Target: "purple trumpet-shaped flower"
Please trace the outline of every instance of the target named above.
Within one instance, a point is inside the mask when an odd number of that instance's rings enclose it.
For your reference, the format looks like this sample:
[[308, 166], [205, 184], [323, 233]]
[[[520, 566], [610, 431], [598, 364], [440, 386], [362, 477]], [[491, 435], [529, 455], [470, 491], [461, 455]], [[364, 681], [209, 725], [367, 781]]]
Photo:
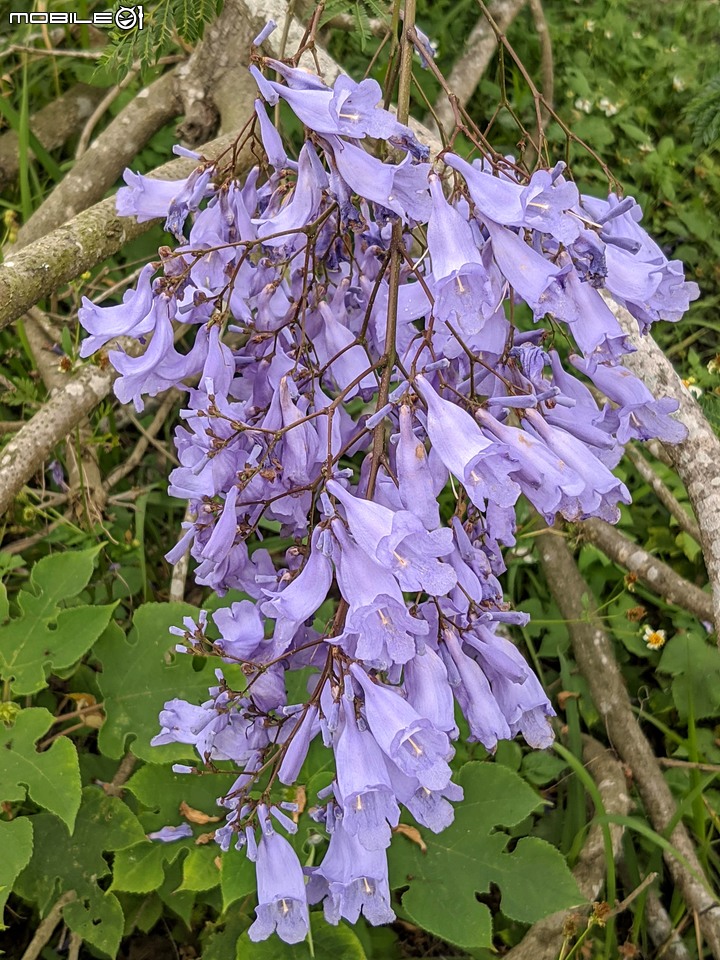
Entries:
[[457, 682], [453, 689], [456, 698], [469, 724], [471, 740], [479, 740], [489, 751], [494, 752], [499, 739], [512, 739], [511, 730], [495, 697], [485, 674], [477, 662], [463, 652], [460, 642], [454, 630], [447, 628], [443, 630], [443, 641], [452, 664]]
[[264, 638], [263, 624], [256, 605], [251, 600], [243, 600], [217, 610], [212, 615], [215, 624], [222, 635], [215, 645], [229, 658], [238, 661], [251, 661]]
[[424, 444], [415, 436], [412, 426], [412, 412], [410, 406], [404, 405], [400, 408], [399, 417], [400, 432], [396, 452], [396, 464], [398, 479], [398, 493], [403, 506], [421, 520], [428, 530], [436, 530], [440, 525], [440, 519], [437, 495], [441, 490], [437, 489], [436, 479], [430, 466]]
[[330, 924], [337, 925], [342, 917], [354, 924], [362, 913], [372, 926], [392, 922], [396, 917], [390, 906], [390, 895], [386, 854], [383, 849], [367, 850], [359, 841], [359, 837], [347, 832], [343, 821], [336, 825], [331, 835], [329, 846], [322, 863], [311, 871], [307, 891], [309, 903], [316, 903], [322, 900], [325, 918]]
[[451, 772], [447, 762], [453, 752], [446, 734], [436, 729], [427, 718], [420, 716], [409, 703], [387, 686], [373, 682], [365, 671], [357, 663], [350, 666], [351, 674], [365, 693], [365, 713], [371, 733], [384, 753], [408, 776], [414, 777], [424, 786], [432, 790], [441, 790], [450, 782]]
[[318, 720], [318, 709], [316, 705], [312, 705], [305, 710], [300, 712], [298, 721], [292, 725], [283, 742], [290, 741], [285, 750], [282, 761], [278, 770], [278, 778], [284, 784], [289, 785], [295, 782], [307, 755], [311, 742], [320, 730], [320, 724]]
[[427, 643], [422, 653], [417, 654], [405, 664], [403, 682], [408, 702], [422, 716], [427, 718], [437, 729], [447, 733], [453, 739], [457, 737], [458, 731], [455, 721], [452, 691], [450, 687], [446, 668], [441, 658]]
[[494, 313], [501, 298], [492, 287], [481, 254], [469, 223], [444, 197], [441, 184], [437, 176], [431, 175], [430, 180], [430, 190], [432, 198], [432, 211], [428, 225], [427, 236], [432, 266], [433, 283], [432, 290], [435, 299], [434, 314], [442, 320], [452, 320], [467, 330], [479, 331], [485, 319]]
[[176, 826], [167, 826], [157, 831], [146, 834], [148, 840], [160, 841], [167, 843], [174, 842], [181, 839], [187, 838], [192, 836], [193, 832], [190, 824], [187, 823]]
[[369, 850], [379, 850], [389, 846], [391, 839], [391, 828], [397, 825], [400, 813], [386, 768], [383, 755], [371, 733], [358, 728], [353, 704], [343, 697], [342, 704], [344, 723], [333, 744], [337, 774], [337, 785], [336, 796], [343, 809], [343, 828], [349, 834], [355, 836], [363, 847]]
[[380, 669], [386, 669], [392, 664], [406, 663], [416, 653], [416, 637], [426, 635], [428, 624], [410, 615], [397, 582], [388, 570], [369, 557], [346, 533], [340, 520], [333, 522], [333, 530], [340, 547], [335, 556], [338, 582], [342, 596], [349, 605], [344, 634], [335, 641], [345, 644], [349, 641], [354, 643], [353, 655]]
[[387, 761], [388, 770], [395, 794], [402, 805], [406, 807], [418, 823], [437, 834], [449, 827], [454, 819], [454, 809], [450, 801], [457, 802], [463, 799], [463, 789], [451, 781], [440, 790], [431, 790], [424, 786], [414, 777], [407, 776], [394, 763]]
[[108, 307], [99, 307], [83, 296], [82, 305], [78, 311], [78, 319], [82, 327], [91, 335], [81, 342], [80, 356], [86, 358], [117, 336], [131, 336], [137, 339], [151, 333], [155, 328], [157, 320], [156, 312], [164, 302], [164, 298], [153, 296], [151, 277], [155, 271], [153, 264], [148, 264], [142, 270], [135, 289], [126, 291], [121, 304]]
[[333, 480], [327, 482], [327, 489], [343, 504], [351, 532], [355, 540], [371, 558], [390, 568], [403, 590], [423, 590], [435, 596], [445, 595], [457, 583], [453, 568], [437, 559], [452, 552], [452, 533], [446, 528], [428, 532], [418, 518], [408, 511], [393, 511], [375, 502], [355, 497]]
[[646, 440], [656, 438], [671, 443], [679, 443], [687, 437], [687, 429], [683, 424], [668, 415], [678, 409], [679, 401], [666, 397], [655, 399], [646, 386], [624, 367], [591, 362], [573, 355], [570, 362], [588, 377], [609, 399], [618, 404], [620, 423], [617, 433], [617, 440], [624, 445], [632, 439]]
[[326, 598], [332, 582], [332, 564], [319, 547], [319, 543], [323, 530], [318, 527], [313, 533], [310, 554], [300, 573], [282, 590], [276, 593], [264, 591], [269, 598], [262, 606], [262, 610], [265, 615], [277, 619], [282, 618], [300, 624], [313, 615], [319, 608]]
[[586, 446], [574, 436], [562, 429], [551, 426], [535, 410], [527, 410], [525, 416], [524, 425], [531, 428], [532, 432], [544, 440], [548, 447], [585, 481], [585, 489], [577, 496], [581, 513], [578, 520], [593, 515], [599, 516], [609, 522], [616, 522], [619, 516], [618, 502], [630, 503], [631, 499], [629, 492], [624, 484], [613, 475], [607, 467], [592, 455]]
[[160, 180], [133, 173], [129, 168], [125, 170], [123, 177], [127, 186], [118, 191], [116, 199], [117, 212], [121, 216], [135, 216], [139, 223], [163, 216], [167, 217], [165, 229], [174, 234], [179, 240], [183, 240], [182, 227], [189, 212], [198, 208], [203, 198], [213, 192], [209, 181], [215, 172], [213, 167], [205, 169], [198, 167], [185, 180], [170, 181]]
[[256, 910], [256, 919], [247, 932], [252, 941], [266, 940], [274, 931], [284, 942], [293, 944], [303, 941], [309, 932], [309, 917], [303, 871], [297, 856], [289, 842], [274, 831], [266, 820], [257, 849], [257, 859], [256, 864], [258, 903]]
[[555, 738], [549, 720], [555, 713], [537, 678], [515, 646], [510, 641], [479, 626], [474, 634], [468, 634], [468, 643], [476, 651], [484, 673], [489, 679], [493, 694], [509, 726], [513, 737], [520, 733], [531, 747], [541, 749], [549, 747]]
[[472, 502], [482, 511], [485, 507], [485, 501], [490, 500], [499, 506], [513, 506], [520, 493], [520, 487], [509, 477], [517, 466], [505, 444], [488, 440], [470, 415], [455, 404], [440, 397], [424, 377], [418, 375], [415, 382], [420, 395], [427, 404], [427, 431], [433, 450], [445, 466], [465, 487]]

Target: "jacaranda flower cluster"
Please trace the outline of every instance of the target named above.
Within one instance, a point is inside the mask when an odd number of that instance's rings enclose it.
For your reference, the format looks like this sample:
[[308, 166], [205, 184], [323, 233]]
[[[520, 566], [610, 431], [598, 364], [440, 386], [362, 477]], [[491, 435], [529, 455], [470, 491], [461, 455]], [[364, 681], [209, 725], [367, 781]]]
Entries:
[[[465, 160], [449, 151], [433, 162], [411, 131], [382, 107], [379, 85], [342, 76], [331, 87], [307, 71], [259, 57], [251, 68], [260, 93], [247, 143], [258, 162], [241, 181], [221, 164], [202, 161], [187, 181], [163, 182], [127, 172], [117, 209], [140, 220], [163, 216], [179, 244], [145, 269], [120, 306], [101, 308], [83, 301], [84, 357], [121, 335], [148, 344], [141, 357], [111, 349], [118, 398], [143, 409], [143, 398], [179, 385], [189, 395], [175, 438], [179, 466], [170, 474], [170, 494], [191, 504], [182, 536], [167, 558], [176, 563], [189, 548], [197, 582], [218, 594], [239, 590], [247, 597], [178, 628], [179, 650], [242, 666], [245, 689], [231, 689], [220, 666], [207, 702], [168, 701], [154, 742], [194, 744], [203, 770], [231, 760], [238, 778], [220, 801], [228, 816], [214, 837], [223, 850], [242, 847], [257, 866], [258, 908], [249, 936], [299, 942], [309, 933], [308, 904], [322, 902], [327, 921], [392, 921], [386, 852], [403, 807], [423, 826], [438, 833], [450, 824], [463, 791], [450, 779], [457, 704], [474, 739], [493, 752], [498, 741], [521, 734], [533, 748], [551, 744], [553, 710], [540, 684], [502, 627], [527, 620], [502, 600], [503, 546], [514, 545], [515, 504], [522, 494], [548, 523], [597, 516], [613, 522], [630, 493], [613, 472], [629, 439], [682, 440], [673, 400], [655, 398], [621, 363], [632, 347], [602, 295], [605, 290], [635, 317], [643, 333], [658, 319], [679, 320], [698, 291], [640, 227], [641, 211], [632, 199], [582, 197], [561, 164], [526, 176], [510, 161]], [[334, 756], [334, 778], [310, 813], [330, 839], [319, 865], [303, 868], [291, 843], [299, 800], [291, 790], [316, 739]], [[301, 121], [307, 136], [296, 160], [290, 156], [265, 107], [280, 103]], [[288, 700], [287, 673], [305, 668], [309, 680], [299, 703]], [[179, 353], [174, 342], [178, 322], [196, 331], [190, 352]], [[292, 543], [280, 559], [261, 546], [269, 531]]]

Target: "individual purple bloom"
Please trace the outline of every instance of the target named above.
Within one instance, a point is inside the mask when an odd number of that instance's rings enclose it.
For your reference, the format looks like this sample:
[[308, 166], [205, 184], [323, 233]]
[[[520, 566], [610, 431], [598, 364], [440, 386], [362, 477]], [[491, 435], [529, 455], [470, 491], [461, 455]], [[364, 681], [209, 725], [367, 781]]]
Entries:
[[291, 165], [284, 147], [279, 133], [268, 117], [263, 101], [257, 99], [254, 104], [260, 127], [262, 143], [270, 163], [276, 170], [282, 170]]
[[433, 449], [447, 469], [464, 485], [472, 502], [480, 509], [484, 509], [486, 498], [501, 506], [513, 506], [519, 495], [521, 488], [509, 477], [516, 466], [502, 442], [493, 443], [485, 437], [472, 417], [457, 405], [440, 397], [424, 377], [418, 375], [415, 382], [421, 396], [427, 405], [427, 431]]
[[645, 440], [655, 438], [671, 443], [679, 443], [687, 437], [687, 428], [681, 423], [668, 415], [678, 410], [679, 402], [669, 397], [655, 399], [644, 383], [623, 367], [590, 362], [573, 355], [570, 362], [589, 377], [593, 382], [609, 399], [618, 404], [618, 413], [621, 425], [617, 431], [617, 440], [624, 445], [631, 439]]
[[311, 159], [314, 149], [311, 143], [305, 142], [299, 156], [297, 182], [292, 194], [279, 211], [269, 218], [257, 218], [252, 221], [258, 225], [258, 234], [268, 246], [281, 247], [291, 250], [302, 249], [308, 237], [301, 231], [316, 217], [321, 197], [321, 185], [318, 181]]
[[403, 683], [408, 701], [418, 714], [428, 719], [435, 728], [447, 733], [453, 740], [459, 733], [455, 722], [452, 691], [449, 685], [447, 671], [443, 661], [429, 645], [425, 645], [423, 652], [417, 654], [404, 665]]
[[586, 483], [562, 458], [555, 454], [541, 441], [522, 430], [501, 423], [485, 410], [478, 410], [476, 417], [482, 425], [511, 449], [518, 465], [512, 475], [526, 497], [545, 518], [548, 523], [552, 523], [556, 513], [560, 512], [569, 519], [577, 519], [577, 497], [585, 490]]
[[433, 281], [432, 289], [435, 299], [434, 314], [441, 319], [461, 322], [463, 318], [477, 317], [482, 318], [490, 316], [496, 309], [500, 298], [488, 282], [488, 276], [481, 254], [469, 223], [444, 197], [440, 180], [433, 174], [430, 178], [430, 189], [432, 200], [432, 210], [427, 229], [427, 237], [431, 260]]
[[320, 731], [320, 725], [318, 719], [318, 707], [311, 704], [306, 710], [301, 710], [295, 724], [288, 724], [289, 729], [287, 734], [283, 734], [283, 743], [290, 741], [285, 749], [284, 755], [278, 770], [278, 777], [282, 784], [291, 785], [296, 781], [306, 757], [311, 743], [314, 738]]
[[429, 720], [421, 716], [399, 695], [386, 686], [374, 683], [358, 664], [351, 664], [350, 671], [365, 694], [365, 713], [370, 730], [381, 749], [407, 776], [416, 777], [422, 785], [432, 790], [441, 790], [450, 782], [451, 772], [446, 760], [453, 754], [447, 735], [433, 727]]
[[431, 204], [427, 180], [430, 164], [411, 164], [409, 155], [398, 165], [383, 163], [360, 147], [331, 136], [328, 141], [332, 147], [334, 160], [340, 175], [353, 192], [394, 212], [406, 222], [410, 219], [420, 222], [427, 219]]
[[193, 836], [193, 832], [191, 826], [187, 823], [176, 826], [166, 826], [159, 830], [147, 834], [147, 839], [168, 843]]
[[428, 532], [418, 517], [406, 510], [394, 512], [378, 503], [355, 497], [333, 480], [327, 482], [327, 489], [343, 504], [351, 532], [355, 540], [370, 557], [389, 567], [404, 590], [423, 590], [435, 596], [445, 595], [455, 584], [456, 578], [451, 567], [437, 559], [452, 551], [452, 534], [446, 527]]
[[255, 920], [248, 930], [248, 936], [254, 942], [265, 940], [275, 931], [285, 943], [300, 943], [309, 933], [309, 918], [304, 875], [298, 857], [288, 841], [276, 833], [267, 823], [263, 828], [257, 851], [256, 867], [258, 903]]
[[502, 273], [514, 290], [531, 307], [536, 320], [540, 319], [548, 313], [560, 315], [566, 310], [562, 290], [557, 281], [563, 271], [537, 252], [513, 231], [487, 220], [485, 225], [490, 237], [494, 259]]
[[270, 18], [267, 23], [260, 32], [254, 39], [252, 42], [252, 46], [260, 46], [272, 33], [277, 27], [277, 23]]
[[333, 522], [333, 530], [340, 547], [335, 556], [338, 584], [343, 597], [349, 605], [344, 634], [341, 640], [354, 639], [355, 645], [354, 655], [361, 659], [382, 669], [386, 669], [393, 663], [406, 663], [416, 652], [416, 637], [425, 635], [429, 629], [426, 622], [410, 616], [397, 582], [389, 571], [370, 557], [349, 537], [340, 521]]
[[342, 704], [344, 723], [333, 744], [337, 774], [337, 798], [343, 809], [343, 828], [348, 834], [356, 836], [362, 846], [369, 850], [381, 850], [388, 846], [391, 840], [391, 827], [397, 826], [400, 814], [381, 751], [372, 735], [366, 730], [360, 730], [356, 721], [353, 704], [343, 697]]
[[586, 358], [606, 362], [616, 362], [625, 354], [634, 351], [628, 337], [598, 291], [590, 283], [582, 282], [575, 270], [570, 270], [563, 279], [564, 288], [571, 298], [572, 307], [560, 318], [567, 323], [571, 333]]
[[476, 651], [484, 673], [489, 679], [493, 694], [509, 726], [513, 737], [521, 733], [529, 745], [537, 750], [550, 747], [554, 740], [554, 733], [549, 720], [555, 713], [537, 678], [515, 646], [508, 640], [480, 626], [475, 634], [468, 634], [468, 642]]
[[386, 855], [383, 849], [369, 850], [362, 846], [358, 836], [348, 833], [342, 822], [333, 829], [329, 846], [321, 865], [311, 870], [307, 892], [309, 903], [316, 903], [322, 900], [326, 922], [337, 925], [342, 917], [353, 923], [357, 922], [361, 912], [372, 926], [392, 922], [396, 917], [391, 907]]
[[213, 620], [221, 635], [216, 645], [228, 658], [239, 661], [252, 661], [264, 637], [263, 623], [255, 603], [249, 600], [243, 600], [217, 610], [212, 615]]
[[400, 432], [396, 451], [396, 464], [398, 479], [398, 491], [402, 505], [420, 519], [428, 530], [437, 529], [440, 525], [440, 519], [435, 480], [428, 459], [424, 444], [414, 435], [412, 424], [412, 412], [410, 406], [404, 405], [400, 408], [399, 417]]
[[577, 187], [571, 182], [566, 181], [561, 174], [566, 165], [560, 161], [552, 171], [537, 170], [532, 174], [528, 186], [523, 189], [521, 196], [521, 202], [523, 209], [523, 226], [549, 234], [566, 246], [572, 243], [579, 235], [582, 229], [582, 223], [579, 217], [570, 212], [576, 207], [580, 199]]
[[528, 410], [525, 415], [524, 424], [525, 428], [530, 427], [533, 433], [543, 439], [549, 448], [585, 481], [585, 488], [578, 496], [580, 515], [574, 519], [583, 519], [589, 516], [599, 516], [609, 522], [617, 522], [619, 511], [616, 505], [618, 502], [631, 503], [631, 498], [626, 486], [611, 473], [576, 437], [562, 429], [550, 425], [535, 410]]
[[159, 716], [161, 731], [151, 741], [151, 745], [155, 746], [170, 743], [184, 743], [193, 745], [197, 744], [209, 724], [216, 720], [217, 716], [214, 710], [206, 705], [200, 706], [191, 704], [184, 700], [176, 698], [166, 702]]
[[148, 177], [133, 172], [127, 167], [122, 175], [127, 186], [119, 189], [116, 196], [116, 208], [119, 216], [134, 216], [140, 223], [161, 217], [167, 217], [170, 204], [186, 184], [186, 180], [167, 181]]
[[89, 356], [116, 336], [132, 336], [137, 339], [154, 331], [157, 320], [156, 311], [162, 307], [166, 298], [153, 296], [151, 277], [155, 271], [154, 264], [148, 264], [143, 269], [134, 289], [126, 291], [121, 304], [107, 307], [99, 307], [86, 297], [82, 297], [82, 305], [78, 311], [78, 319], [82, 327], [92, 335], [81, 342], [80, 356], [84, 358]]
[[180, 241], [184, 241], [183, 226], [189, 212], [197, 210], [201, 201], [213, 191], [210, 181], [215, 172], [214, 166], [204, 169], [199, 167], [190, 174], [181, 190], [172, 198], [168, 210], [168, 216], [164, 226], [165, 230], [171, 233]]
[[495, 697], [485, 674], [477, 662], [463, 652], [459, 639], [453, 629], [447, 628], [443, 631], [443, 642], [454, 668], [459, 681], [453, 689], [454, 694], [468, 722], [471, 741], [478, 740], [490, 751], [494, 753], [499, 739], [511, 739], [511, 730]]
[[517, 225], [521, 223], [523, 214], [522, 199], [523, 186], [502, 177], [495, 176], [478, 168], [452, 153], [448, 153], [443, 157], [446, 164], [461, 173], [467, 185], [474, 204], [483, 218], [488, 218], [498, 224]]
[[421, 784], [416, 778], [407, 776], [394, 763], [387, 761], [388, 770], [394, 790], [399, 800], [409, 811], [419, 824], [426, 827], [436, 834], [441, 832], [451, 825], [454, 819], [454, 809], [450, 801], [457, 802], [463, 799], [463, 789], [451, 781], [440, 790], [431, 790]]
[[326, 598], [332, 582], [332, 564], [317, 545], [322, 532], [321, 528], [316, 528], [313, 534], [310, 555], [300, 573], [282, 590], [276, 593], [265, 591], [269, 599], [263, 604], [262, 609], [265, 615], [276, 619], [281, 618], [300, 623], [314, 615]]
[[[369, 370], [372, 364], [365, 349], [356, 342], [356, 338], [350, 330], [335, 318], [327, 303], [323, 302], [319, 305], [318, 315], [323, 320], [318, 332], [314, 338], [313, 344], [321, 364], [327, 368], [339, 390], [346, 390], [345, 398], [350, 399], [361, 390], [370, 390], [376, 387], [377, 380]], [[356, 381], [355, 387], [349, 387]]]

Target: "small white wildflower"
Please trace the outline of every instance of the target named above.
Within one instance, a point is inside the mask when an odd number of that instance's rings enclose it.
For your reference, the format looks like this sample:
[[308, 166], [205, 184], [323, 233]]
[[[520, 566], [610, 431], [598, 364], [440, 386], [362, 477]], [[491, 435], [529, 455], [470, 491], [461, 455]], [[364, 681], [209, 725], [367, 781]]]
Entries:
[[647, 625], [643, 627], [642, 638], [649, 650], [657, 650], [662, 648], [666, 642], [666, 632], [663, 630], [654, 630], [651, 626]]
[[592, 111], [592, 104], [589, 100], [582, 98], [577, 98], [574, 103], [575, 108], [579, 110], [588, 114]]
[[606, 39], [612, 39], [614, 36], [614, 32], [611, 30], [604, 30], [604, 35]]
[[617, 104], [611, 102], [607, 97], [604, 97], [599, 100], [598, 105], [600, 109], [607, 117], [611, 117], [618, 113], [619, 107]]
[[584, 22], [583, 27], [588, 32], [594, 32], [596, 24], [596, 21], [592, 20], [593, 19], [589, 19]]
[[679, 75], [674, 75], [672, 82], [673, 89], [677, 92], [681, 92], [685, 90], [687, 85], [685, 80]]
[[639, 40], [643, 39], [643, 35], [641, 31], [633, 31], [631, 35], [633, 39], [638, 40]]
[[653, 144], [649, 141], [645, 143], [638, 146], [639, 152], [647, 154], [653, 152], [655, 148]]

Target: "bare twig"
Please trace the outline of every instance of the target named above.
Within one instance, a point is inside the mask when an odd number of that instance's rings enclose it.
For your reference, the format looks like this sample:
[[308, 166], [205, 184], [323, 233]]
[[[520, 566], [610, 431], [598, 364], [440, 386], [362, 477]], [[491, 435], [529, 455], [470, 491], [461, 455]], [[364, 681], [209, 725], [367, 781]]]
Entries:
[[[460, 105], [466, 106], [498, 48], [498, 43], [496, 35], [485, 16], [481, 16], [468, 37], [462, 54], [456, 62], [448, 80], [448, 86], [456, 96]], [[491, 13], [500, 30], [506, 31], [514, 19], [525, 4], [526, 0], [496, 0], [490, 6]], [[444, 93], [439, 96], [434, 108], [434, 113], [446, 130], [452, 130], [455, 124], [455, 114], [447, 97]], [[432, 122], [432, 114], [424, 120], [429, 127]]]
[[[164, 396], [162, 402], [149, 426], [141, 430], [141, 436], [131, 454], [109, 474], [105, 482], [105, 489], [109, 491], [122, 479], [134, 470], [140, 463], [151, 442], [157, 435], [167, 420], [168, 415], [181, 396], [180, 391], [173, 388]], [[169, 456], [168, 452], [163, 447], [162, 451], [165, 456]]]
[[75, 155], [76, 161], [86, 152], [93, 132], [97, 124], [120, 93], [133, 83], [141, 67], [137, 66], [128, 72], [120, 82], [109, 90], [86, 121], [77, 145]]
[[713, 616], [712, 596], [679, 575], [669, 566], [651, 555], [639, 545], [631, 541], [613, 526], [595, 517], [582, 522], [579, 526], [583, 537], [597, 547], [615, 562], [637, 576], [650, 589], [669, 603], [674, 604], [691, 612], [701, 620], [712, 622]]
[[122, 797], [124, 790], [124, 786], [131, 775], [137, 763], [137, 758], [129, 751], [121, 762], [111, 782], [102, 784], [104, 790], [107, 795], [117, 797]]
[[529, 5], [540, 44], [541, 58], [541, 89], [544, 101], [543, 118], [546, 124], [549, 120], [554, 98], [554, 65], [551, 38], [547, 21], [542, 4], [542, 0], [528, 0]]
[[68, 960], [79, 960], [79, 953], [83, 941], [79, 934], [73, 931], [70, 936], [68, 948]]
[[67, 891], [60, 896], [44, 919], [40, 923], [30, 943], [22, 956], [21, 960], [36, 960], [49, 941], [54, 931], [61, 919], [63, 908], [78, 897], [74, 891]]
[[682, 821], [678, 821], [676, 803], [651, 747], [634, 716], [622, 674], [615, 657], [612, 643], [598, 618], [589, 615], [583, 599], [592, 598], [591, 591], [579, 572], [571, 552], [563, 539], [547, 534], [538, 539], [540, 558], [551, 592], [568, 624], [575, 660], [590, 689], [591, 696], [605, 724], [609, 738], [617, 753], [630, 770], [650, 821], [655, 830], [662, 834], [672, 821], [676, 823], [668, 840], [683, 857], [687, 867], [669, 851], [664, 852], [665, 862], [677, 889], [690, 909], [697, 911], [699, 923], [715, 960], [720, 960], [720, 904], [711, 893], [691, 839]]
[[642, 455], [638, 449], [628, 445], [625, 453], [645, 482], [649, 484], [658, 499], [675, 519], [680, 527], [698, 543], [700, 543], [700, 533], [698, 525], [684, 508]]

